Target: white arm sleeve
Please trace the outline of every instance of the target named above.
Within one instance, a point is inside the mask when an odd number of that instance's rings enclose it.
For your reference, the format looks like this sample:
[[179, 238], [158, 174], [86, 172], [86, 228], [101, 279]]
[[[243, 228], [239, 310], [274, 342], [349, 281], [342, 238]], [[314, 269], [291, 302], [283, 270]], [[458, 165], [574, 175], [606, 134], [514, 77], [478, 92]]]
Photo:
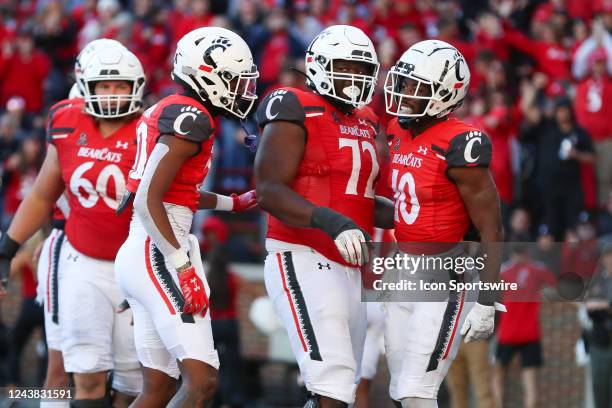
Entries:
[[583, 78], [587, 74], [588, 68], [588, 58], [591, 53], [595, 50], [597, 45], [596, 41], [593, 37], [589, 37], [582, 43], [576, 51], [574, 58], [572, 69], [574, 77], [579, 80]]
[[180, 248], [176, 248], [166, 240], [159, 230], [152, 217], [148, 207], [148, 195], [153, 176], [161, 160], [169, 151], [169, 147], [161, 143], [157, 143], [154, 148], [149, 157], [134, 200], [134, 210], [142, 223], [145, 230], [155, 245], [168, 260], [176, 267], [180, 266], [188, 261], [187, 252]]

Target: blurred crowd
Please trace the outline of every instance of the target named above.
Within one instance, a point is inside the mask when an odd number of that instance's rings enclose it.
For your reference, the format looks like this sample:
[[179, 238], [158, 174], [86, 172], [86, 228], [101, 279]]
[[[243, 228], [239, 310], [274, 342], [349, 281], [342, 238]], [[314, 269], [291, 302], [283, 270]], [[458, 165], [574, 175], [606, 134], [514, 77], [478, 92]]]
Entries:
[[[176, 41], [192, 29], [207, 25], [223, 26], [238, 32], [250, 45], [260, 72], [258, 87], [260, 97], [275, 86], [304, 87], [303, 55], [313, 37], [325, 27], [337, 23], [355, 25], [370, 35], [377, 48], [381, 71], [373, 107], [384, 124], [389, 118], [385, 113], [382, 85], [387, 71], [404, 51], [420, 39], [439, 38], [457, 47], [468, 60], [472, 76], [467, 100], [455, 114], [483, 129], [492, 140], [494, 153], [491, 170], [500, 194], [508, 241], [568, 242], [563, 267], [571, 269], [571, 262], [590, 261], [596, 270], [601, 244], [612, 240], [612, 0], [173, 0], [0, 0], [0, 225], [4, 230], [32, 183], [43, 159], [46, 108], [67, 96], [74, 79], [73, 71], [76, 54], [88, 42], [97, 38], [115, 38], [139, 56], [147, 75], [146, 99], [148, 106], [178, 89], [169, 74]], [[252, 153], [241, 143], [247, 133], [257, 133], [255, 124], [249, 121], [244, 125], [222, 117], [208, 189], [222, 193], [241, 192], [252, 188]], [[261, 215], [257, 212], [244, 216], [231, 216], [227, 246], [233, 261], [257, 261], [263, 258]]]

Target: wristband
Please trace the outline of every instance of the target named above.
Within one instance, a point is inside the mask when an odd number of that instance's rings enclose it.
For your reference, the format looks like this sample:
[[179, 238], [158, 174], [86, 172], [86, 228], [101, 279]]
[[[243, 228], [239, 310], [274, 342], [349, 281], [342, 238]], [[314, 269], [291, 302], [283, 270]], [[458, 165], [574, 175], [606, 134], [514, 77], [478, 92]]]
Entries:
[[190, 264], [190, 260], [188, 256], [187, 252], [182, 249], [178, 249], [167, 257], [168, 262], [172, 265], [175, 270], [178, 270], [186, 265]]
[[312, 215], [311, 222], [311, 227], [320, 229], [334, 239], [344, 231], [351, 229], [359, 229], [351, 219], [327, 207], [321, 206], [315, 208]]
[[4, 233], [0, 239], [0, 257], [7, 259], [12, 259], [20, 248], [20, 244], [11, 238], [8, 233]]
[[216, 194], [216, 198], [217, 200], [216, 205], [214, 209], [216, 210], [223, 211], [233, 211], [234, 207], [234, 200], [232, 197]]

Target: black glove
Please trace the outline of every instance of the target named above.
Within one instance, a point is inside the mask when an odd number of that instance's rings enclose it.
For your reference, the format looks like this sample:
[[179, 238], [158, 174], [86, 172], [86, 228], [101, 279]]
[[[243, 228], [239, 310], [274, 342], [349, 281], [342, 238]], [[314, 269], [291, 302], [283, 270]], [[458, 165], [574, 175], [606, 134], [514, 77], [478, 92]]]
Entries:
[[8, 281], [10, 273], [10, 264], [15, 255], [19, 249], [20, 244], [10, 238], [8, 234], [4, 233], [0, 239], [0, 286], [6, 288], [8, 284]]

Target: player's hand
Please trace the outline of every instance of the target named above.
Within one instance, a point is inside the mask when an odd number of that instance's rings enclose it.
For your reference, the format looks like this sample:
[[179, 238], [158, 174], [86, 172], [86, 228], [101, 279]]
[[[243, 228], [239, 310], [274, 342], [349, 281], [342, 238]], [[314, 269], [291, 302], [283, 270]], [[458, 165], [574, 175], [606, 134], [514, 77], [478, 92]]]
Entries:
[[337, 248], [344, 260], [351, 264], [361, 266], [365, 264], [369, 261], [369, 252], [367, 246], [368, 238], [367, 240], [366, 235], [359, 228], [342, 231], [334, 241]]
[[351, 264], [360, 266], [366, 264], [369, 260], [369, 253], [368, 248], [365, 244], [371, 241], [369, 235], [358, 227], [351, 219], [327, 207], [322, 206], [315, 208], [312, 215], [311, 224], [312, 227], [321, 229], [333, 239], [338, 250], [345, 261]]
[[495, 306], [484, 305], [480, 303], [476, 303], [466, 318], [461, 330], [461, 334], [464, 338], [465, 342], [469, 342], [473, 340], [481, 340], [489, 338], [493, 334], [495, 326], [494, 323], [495, 310], [504, 311], [507, 311], [503, 305], [496, 303]]
[[209, 302], [203, 282], [197, 274], [193, 264], [185, 270], [178, 273], [179, 281], [185, 302], [184, 306], [183, 313], [192, 314], [202, 313], [200, 314], [204, 317], [209, 306]]
[[233, 212], [240, 212], [248, 210], [257, 206], [257, 198], [255, 190], [251, 190], [247, 192], [239, 195], [234, 193], [230, 195], [233, 201]]

